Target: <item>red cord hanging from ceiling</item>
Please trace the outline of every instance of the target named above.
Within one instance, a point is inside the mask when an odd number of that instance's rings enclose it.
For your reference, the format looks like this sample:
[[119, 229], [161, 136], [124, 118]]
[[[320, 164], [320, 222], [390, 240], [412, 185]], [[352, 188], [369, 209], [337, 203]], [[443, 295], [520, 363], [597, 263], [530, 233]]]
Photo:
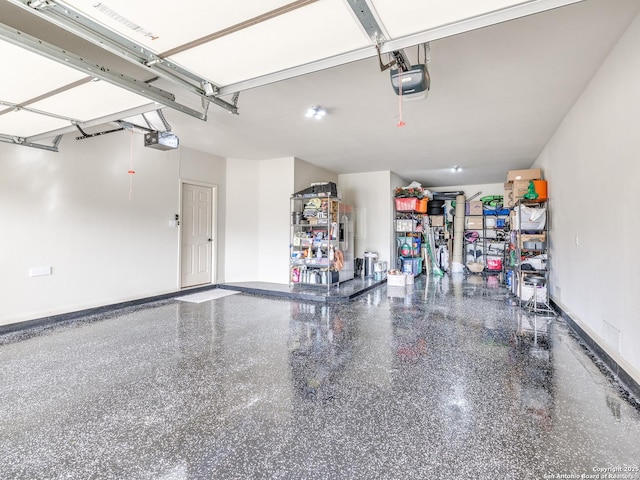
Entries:
[[398, 64], [398, 71], [399, 75], [398, 79], [399, 83], [398, 87], [399, 109], [399, 121], [396, 126], [401, 128], [407, 124], [403, 120], [403, 104], [402, 93], [403, 89], [402, 84], [402, 67]]
[[128, 171], [130, 183], [129, 181], [129, 200], [131, 200], [133, 192], [133, 176], [136, 172], [133, 168], [133, 130], [130, 130], [130, 167]]

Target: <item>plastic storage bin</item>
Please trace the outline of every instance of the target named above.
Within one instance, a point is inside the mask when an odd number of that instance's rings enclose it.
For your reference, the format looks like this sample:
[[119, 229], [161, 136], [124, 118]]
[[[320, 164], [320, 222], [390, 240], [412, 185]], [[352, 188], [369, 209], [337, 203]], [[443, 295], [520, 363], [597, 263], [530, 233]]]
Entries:
[[497, 257], [487, 257], [487, 269], [491, 271], [501, 271], [502, 269], [502, 259]]
[[396, 219], [396, 232], [412, 232], [416, 230], [417, 225], [417, 221], [412, 219]]
[[546, 222], [546, 209], [541, 207], [529, 207], [525, 205], [520, 205], [514, 209], [514, 221], [511, 227], [514, 230], [520, 229], [522, 231], [540, 231], [544, 230]]
[[426, 213], [427, 209], [427, 205], [428, 199], [426, 198], [420, 199], [411, 197], [413, 198], [395, 198], [396, 210], [399, 211], [406, 211], [411, 212]]
[[422, 258], [420, 257], [411, 258], [405, 257], [400, 257], [401, 269], [403, 273], [407, 273], [415, 276], [420, 274], [422, 271]]

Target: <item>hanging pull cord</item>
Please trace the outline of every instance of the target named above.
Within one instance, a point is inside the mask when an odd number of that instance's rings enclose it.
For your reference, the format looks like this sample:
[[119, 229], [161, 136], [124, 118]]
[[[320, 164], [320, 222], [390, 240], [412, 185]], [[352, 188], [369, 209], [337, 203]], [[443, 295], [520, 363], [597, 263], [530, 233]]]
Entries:
[[402, 90], [403, 92], [402, 85], [402, 77], [403, 71], [399, 64], [398, 66], [399, 78], [398, 92], [399, 104], [399, 121], [396, 126], [401, 127], [406, 126], [406, 122], [403, 121], [403, 107]]
[[130, 134], [130, 167], [127, 173], [129, 174], [129, 200], [133, 199], [132, 198], [133, 192], [133, 176], [136, 172], [133, 168], [133, 132], [131, 129]]

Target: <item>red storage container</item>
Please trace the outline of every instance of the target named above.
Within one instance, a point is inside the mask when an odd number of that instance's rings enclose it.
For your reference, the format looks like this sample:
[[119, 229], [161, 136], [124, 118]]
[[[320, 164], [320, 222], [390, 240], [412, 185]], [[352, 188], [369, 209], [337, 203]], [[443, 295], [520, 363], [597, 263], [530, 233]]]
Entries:
[[426, 213], [427, 209], [427, 205], [428, 199], [426, 198], [420, 199], [413, 197], [409, 198], [395, 198], [396, 208], [397, 211], [404, 211], [411, 212]]
[[497, 271], [502, 270], [502, 259], [500, 258], [493, 258], [489, 257], [488, 259], [487, 257], [487, 268], [488, 270]]

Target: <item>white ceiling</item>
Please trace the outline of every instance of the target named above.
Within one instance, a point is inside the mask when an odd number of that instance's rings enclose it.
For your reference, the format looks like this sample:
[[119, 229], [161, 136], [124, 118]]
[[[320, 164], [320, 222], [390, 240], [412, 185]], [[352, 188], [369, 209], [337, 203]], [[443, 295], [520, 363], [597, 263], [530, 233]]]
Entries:
[[[388, 71], [381, 73], [371, 40], [344, 0], [320, 0], [171, 55], [171, 60], [228, 91], [241, 90], [238, 116], [212, 105], [205, 122], [168, 108], [163, 111], [182, 145], [227, 157], [259, 160], [294, 156], [339, 173], [391, 170], [406, 179], [432, 186], [503, 182], [506, 170], [530, 166], [617, 40], [640, 9], [640, 0], [589, 0], [454, 35], [455, 29], [476, 28], [490, 15], [494, 22], [530, 12], [520, 7], [552, 2], [516, 2], [505, 0], [409, 0], [399, 3], [393, 0], [377, 0], [369, 2], [383, 28], [383, 35], [390, 41], [409, 42], [421, 32], [430, 31], [430, 56], [431, 90], [426, 100], [402, 103], [405, 127], [397, 127], [400, 103], [390, 84]], [[291, 3], [280, 1], [241, 2], [242, 7], [232, 9], [218, 1], [199, 2], [197, 8], [179, 8], [173, 1], [137, 2], [110, 0], [96, 10], [94, 0], [75, 0], [68, 2], [161, 56], [172, 49]], [[78, 38], [42, 28], [42, 21], [32, 14], [0, 0], [0, 21], [83, 55], [97, 52]], [[174, 92], [177, 100], [196, 109], [201, 107], [201, 98], [181, 90], [162, 79], [152, 84]], [[58, 105], [40, 104], [42, 109], [58, 109], [74, 119], [88, 113], [76, 108], [85, 105], [70, 98]], [[98, 110], [111, 104], [113, 112], [140, 104], [138, 96], [127, 91], [122, 104], [92, 102]], [[362, 59], [303, 75], [305, 67], [311, 72], [330, 56]], [[307, 108], [317, 103], [329, 111], [322, 122], [303, 117]], [[38, 77], [47, 92], [59, 87], [50, 76]], [[111, 87], [103, 81], [85, 83], [73, 90]], [[9, 64], [24, 75], [24, 65], [13, 56]], [[463, 166], [464, 172], [454, 176], [448, 169], [455, 164]], [[411, 61], [417, 63], [416, 47], [405, 49]], [[0, 78], [0, 100], [6, 100], [5, 83]], [[118, 22], [104, 12], [107, 7], [121, 16]], [[107, 92], [91, 94], [89, 98], [107, 100]], [[123, 17], [140, 27], [135, 31], [123, 24]], [[133, 66], [121, 62], [112, 64], [126, 71]], [[8, 133], [2, 119], [7, 115], [0, 115], [0, 133]]]
[[[230, 8], [227, 1], [218, 0], [205, 2], [177, 4], [174, 0], [148, 0], [144, 1], [114, 0], [99, 2], [92, 0], [56, 0], [52, 3], [77, 12], [164, 59], [175, 63], [215, 84], [223, 87], [363, 49], [372, 52], [372, 34], [381, 41], [399, 42], [410, 36], [473, 19], [489, 24], [581, 0], [428, 0], [405, 0], [399, 5], [396, 0], [278, 0], [243, 2]], [[30, 4], [29, 0], [10, 0], [17, 5]], [[38, 12], [46, 16], [51, 9], [42, 8]], [[48, 19], [57, 21], [59, 17], [48, 15]], [[369, 32], [363, 21], [374, 30]], [[403, 46], [420, 43], [415, 40]]]
[[105, 82], [95, 81], [84, 73], [10, 43], [0, 41], [0, 57], [7, 66], [25, 65], [25, 68], [13, 68], [10, 74], [0, 75], [0, 132], [9, 136], [26, 137], [68, 126], [70, 121], [81, 122], [105, 116], [116, 111], [122, 111], [149, 104], [149, 99], [129, 92]]

